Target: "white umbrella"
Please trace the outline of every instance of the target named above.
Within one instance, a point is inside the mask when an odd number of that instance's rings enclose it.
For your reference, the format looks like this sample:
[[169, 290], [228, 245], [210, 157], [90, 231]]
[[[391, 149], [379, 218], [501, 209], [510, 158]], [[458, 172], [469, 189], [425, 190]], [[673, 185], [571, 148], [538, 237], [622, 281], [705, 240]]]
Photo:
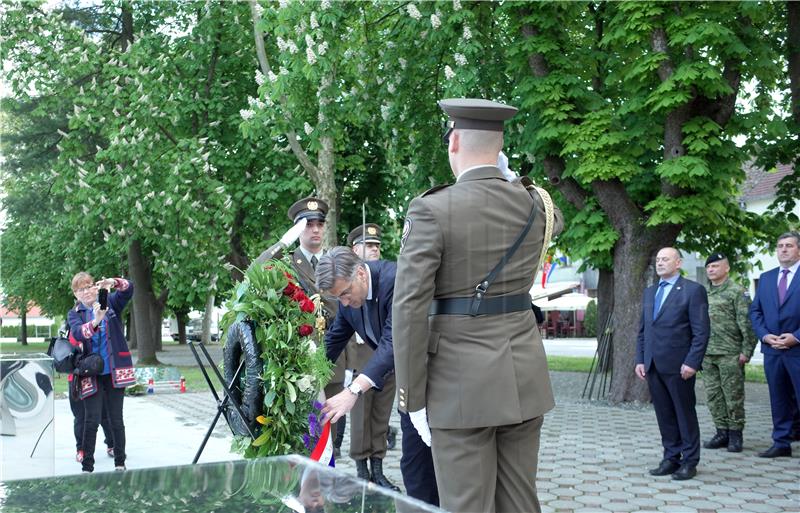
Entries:
[[544, 311], [570, 311], [585, 310], [590, 302], [594, 301], [595, 299], [581, 293], [568, 293], [554, 299], [546, 301], [542, 300], [536, 300], [535, 304]]

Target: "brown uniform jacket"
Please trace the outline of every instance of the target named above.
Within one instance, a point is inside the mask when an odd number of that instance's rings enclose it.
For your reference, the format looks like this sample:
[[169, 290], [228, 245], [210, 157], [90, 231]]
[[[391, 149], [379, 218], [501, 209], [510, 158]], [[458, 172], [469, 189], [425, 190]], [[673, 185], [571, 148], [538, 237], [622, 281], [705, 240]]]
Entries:
[[[393, 332], [398, 403], [401, 412], [412, 412], [426, 407], [431, 428], [445, 429], [472, 428], [513, 424], [540, 416], [554, 407], [545, 353], [532, 310], [495, 315], [446, 315], [428, 316], [431, 299], [438, 298], [471, 297], [476, 287], [501, 259], [523, 229], [534, 204], [536, 209], [533, 225], [525, 240], [488, 290], [488, 297], [529, 293], [543, 245], [545, 227], [544, 205], [537, 193], [532, 196], [523, 185], [506, 181], [497, 167], [487, 166], [468, 171], [455, 185], [429, 191], [411, 202], [408, 210], [395, 286], [393, 309]], [[555, 235], [563, 227], [560, 212], [556, 211]]]

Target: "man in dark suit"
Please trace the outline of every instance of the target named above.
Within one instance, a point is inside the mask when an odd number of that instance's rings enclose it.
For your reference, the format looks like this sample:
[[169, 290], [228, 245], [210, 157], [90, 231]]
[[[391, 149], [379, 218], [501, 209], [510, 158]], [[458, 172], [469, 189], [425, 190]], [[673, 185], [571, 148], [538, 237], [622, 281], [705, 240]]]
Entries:
[[[339, 393], [327, 399], [322, 410], [327, 420], [335, 421], [349, 412], [362, 394], [373, 387], [379, 390], [383, 388], [385, 379], [394, 372], [394, 354], [392, 338], [392, 308], [396, 270], [396, 263], [382, 260], [363, 262], [348, 247], [335, 247], [321, 258], [316, 270], [316, 285], [325, 294], [339, 300], [339, 308], [335, 319], [325, 337], [325, 341], [328, 358], [333, 361], [342, 353], [353, 335], [357, 333], [375, 352], [350, 385]], [[402, 444], [401, 472], [407, 495], [438, 506], [439, 502], [431, 451], [415, 430], [407, 414], [401, 414]]]
[[777, 243], [777, 258], [780, 266], [760, 275], [755, 297], [750, 309], [750, 316], [755, 333], [761, 342], [761, 349], [764, 355], [764, 368], [769, 388], [773, 425], [773, 444], [769, 449], [759, 454], [760, 458], [791, 457], [792, 426], [795, 413], [800, 407], [800, 290], [800, 279], [796, 277], [800, 263], [800, 235], [796, 232], [786, 232], [779, 237]]
[[703, 360], [710, 333], [707, 294], [704, 287], [680, 276], [681, 255], [675, 248], [667, 247], [658, 251], [656, 259], [656, 272], [660, 279], [658, 284], [647, 288], [644, 293], [641, 323], [637, 341], [635, 373], [641, 379], [647, 381], [652, 398], [664, 449], [663, 459], [657, 468], [650, 470], [650, 475], [659, 476], [671, 474], [674, 480], [693, 479], [700, 456], [700, 433], [695, 407], [695, 375]]

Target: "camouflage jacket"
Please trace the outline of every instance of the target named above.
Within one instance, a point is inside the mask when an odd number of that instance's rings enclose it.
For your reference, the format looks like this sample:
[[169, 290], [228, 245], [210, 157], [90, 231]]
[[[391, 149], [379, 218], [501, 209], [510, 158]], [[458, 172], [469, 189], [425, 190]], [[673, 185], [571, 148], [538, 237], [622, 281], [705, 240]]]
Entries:
[[716, 286], [709, 283], [707, 287], [708, 297], [708, 307], [711, 330], [706, 355], [730, 355], [743, 354], [751, 358], [757, 341], [756, 337], [752, 329], [748, 315], [749, 307], [751, 302], [748, 292], [729, 278], [723, 284]]

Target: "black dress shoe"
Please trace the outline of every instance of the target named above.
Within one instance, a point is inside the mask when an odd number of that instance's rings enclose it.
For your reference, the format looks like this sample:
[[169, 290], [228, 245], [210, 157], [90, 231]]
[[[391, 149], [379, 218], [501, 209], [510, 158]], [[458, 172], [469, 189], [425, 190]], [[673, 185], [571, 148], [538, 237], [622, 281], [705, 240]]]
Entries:
[[765, 458], [788, 457], [792, 457], [792, 452], [791, 447], [778, 447], [774, 445], [767, 450], [758, 454], [759, 457]]
[[691, 479], [696, 476], [697, 473], [695, 465], [690, 465], [686, 464], [681, 466], [678, 470], [672, 474], [672, 479], [681, 481], [682, 480], [687, 480]]
[[649, 470], [649, 473], [654, 476], [663, 476], [667, 475], [672, 474], [677, 471], [680, 467], [679, 463], [668, 460], [662, 460], [658, 467], [654, 469]]

